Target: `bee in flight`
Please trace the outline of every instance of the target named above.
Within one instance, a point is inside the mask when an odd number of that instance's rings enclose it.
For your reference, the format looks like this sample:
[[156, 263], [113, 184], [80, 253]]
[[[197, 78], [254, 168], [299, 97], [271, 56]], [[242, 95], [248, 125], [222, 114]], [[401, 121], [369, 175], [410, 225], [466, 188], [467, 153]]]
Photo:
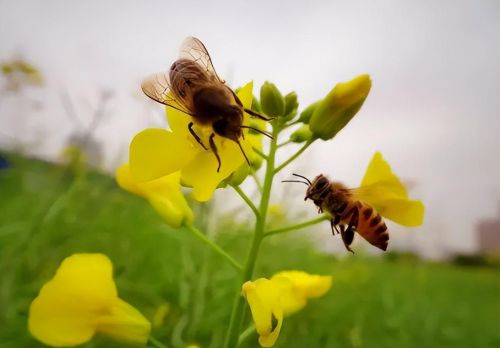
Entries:
[[350, 189], [340, 182], [332, 181], [322, 174], [318, 175], [312, 182], [302, 175], [292, 174], [306, 181], [296, 180], [287, 180], [283, 182], [299, 182], [308, 185], [305, 200], [311, 199], [318, 208], [319, 213], [328, 212], [331, 216], [330, 222], [333, 235], [340, 234], [347, 250], [353, 252], [349, 245], [353, 242], [355, 231], [371, 244], [385, 251], [388, 245], [389, 237], [388, 229], [382, 217], [389, 219], [402, 225], [411, 227], [423, 224], [424, 206], [421, 201], [409, 199], [406, 189], [395, 174], [391, 170], [389, 165], [378, 151], [372, 158], [360, 187], [356, 189]]
[[216, 157], [218, 164], [217, 173], [220, 169], [221, 161], [214, 140], [216, 134], [222, 137], [227, 138], [237, 143], [248, 164], [249, 161], [240, 143], [240, 138], [244, 137], [243, 132], [244, 128], [252, 129], [257, 132], [270, 137], [268, 133], [259, 129], [243, 125], [244, 111], [252, 116], [268, 121], [269, 119], [249, 109], [244, 108], [242, 103], [233, 90], [226, 85], [224, 81], [217, 74], [213, 66], [211, 58], [204, 45], [199, 39], [192, 37], [187, 37], [181, 46], [179, 59], [175, 61], [167, 72], [155, 74], [145, 79], [141, 85], [143, 92], [153, 100], [181, 111], [192, 117], [188, 127], [190, 133], [203, 149], [209, 150], [193, 128], [194, 124], [212, 127], [212, 132], [208, 139], [209, 146]]

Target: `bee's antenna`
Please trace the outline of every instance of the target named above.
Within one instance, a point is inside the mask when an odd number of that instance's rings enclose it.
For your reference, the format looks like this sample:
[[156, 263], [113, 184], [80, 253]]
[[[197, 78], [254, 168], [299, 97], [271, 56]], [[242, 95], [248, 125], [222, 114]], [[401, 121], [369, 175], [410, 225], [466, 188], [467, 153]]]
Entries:
[[265, 131], [261, 130], [260, 129], [249, 126], [242, 125], [240, 128], [244, 128], [249, 129], [256, 131], [256, 132], [266, 136], [271, 139], [273, 139], [272, 135]]
[[293, 182], [302, 183], [306, 185], [307, 186], [309, 186], [309, 184], [305, 182], [296, 180], [283, 180], [280, 182], [284, 183], [282, 182]]
[[242, 153], [245, 158], [247, 163], [248, 163], [249, 166], [250, 164], [250, 162], [242, 146], [241, 147], [241, 143], [238, 141], [236, 141]]
[[292, 173], [292, 175], [305, 179], [308, 183], [310, 185], [312, 184], [310, 180], [306, 177], [298, 174]]

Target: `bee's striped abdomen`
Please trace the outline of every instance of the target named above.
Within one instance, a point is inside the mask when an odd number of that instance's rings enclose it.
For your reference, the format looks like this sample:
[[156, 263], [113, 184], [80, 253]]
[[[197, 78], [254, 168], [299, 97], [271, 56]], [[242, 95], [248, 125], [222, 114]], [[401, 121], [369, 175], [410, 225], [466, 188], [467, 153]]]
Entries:
[[375, 246], [385, 251], [388, 245], [389, 236], [386, 225], [379, 213], [374, 210], [373, 208], [368, 205], [358, 202], [359, 215], [359, 219], [357, 228], [357, 232], [363, 237], [370, 243]]

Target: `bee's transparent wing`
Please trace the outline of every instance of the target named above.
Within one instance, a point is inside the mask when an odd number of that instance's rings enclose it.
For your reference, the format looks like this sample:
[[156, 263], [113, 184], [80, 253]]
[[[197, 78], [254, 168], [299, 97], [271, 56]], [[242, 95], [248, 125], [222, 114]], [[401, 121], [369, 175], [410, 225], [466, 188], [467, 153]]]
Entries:
[[150, 76], [144, 79], [141, 84], [141, 87], [144, 93], [150, 98], [162, 104], [167, 105], [185, 113], [192, 116], [192, 113], [185, 103], [181, 100], [177, 100], [174, 96], [169, 79], [168, 71], [164, 73], [158, 73]]
[[221, 83], [226, 83], [217, 74], [215, 70], [210, 56], [206, 48], [202, 42], [198, 39], [194, 37], [187, 37], [183, 42], [181, 46], [180, 53], [180, 58], [188, 59], [193, 61], [197, 63], [208, 75], [214, 78]]

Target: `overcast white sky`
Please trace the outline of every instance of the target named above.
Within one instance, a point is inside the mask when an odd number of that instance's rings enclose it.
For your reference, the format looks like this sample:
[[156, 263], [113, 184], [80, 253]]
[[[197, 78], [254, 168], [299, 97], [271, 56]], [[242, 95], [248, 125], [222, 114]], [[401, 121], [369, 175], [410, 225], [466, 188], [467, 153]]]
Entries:
[[419, 182], [411, 193], [425, 201], [427, 208], [426, 223], [421, 229], [409, 232], [394, 228], [396, 244], [412, 243], [429, 256], [437, 257], [444, 251], [468, 251], [475, 247], [473, 228], [477, 219], [498, 216], [500, 212], [500, 166], [498, 162], [500, 146], [500, 0], [369, 1], [175, 1], [47, 1], [0, 0], [0, 60], [22, 57], [39, 66], [47, 79], [44, 89], [26, 91], [23, 97], [43, 103], [43, 109], [33, 110], [32, 103], [20, 102], [19, 97], [3, 96], [0, 105], [0, 145], [12, 142], [5, 134], [25, 143], [35, 142], [42, 133], [44, 142], [31, 148], [31, 153], [44, 156], [55, 156], [76, 126], [64, 115], [59, 96], [64, 91], [70, 94], [79, 109], [81, 118], [88, 121], [91, 108], [96, 104], [99, 91], [110, 88], [115, 94], [108, 110], [110, 116], [95, 135], [106, 144], [107, 167], [115, 165], [119, 156], [126, 156], [128, 142], [135, 133], [148, 125], [159, 124], [161, 107], [150, 103], [140, 92], [139, 83], [144, 76], [167, 68], [177, 56], [180, 43], [187, 36], [197, 36], [207, 45], [218, 72], [235, 87], [253, 79], [258, 87], [264, 80], [272, 80], [284, 92], [297, 91], [301, 105], [305, 106], [326, 94], [334, 84], [362, 73], [372, 74], [372, 91], [360, 113], [334, 141], [313, 146], [294, 168], [311, 177], [322, 172], [356, 187], [373, 152], [380, 149], [399, 176]]

